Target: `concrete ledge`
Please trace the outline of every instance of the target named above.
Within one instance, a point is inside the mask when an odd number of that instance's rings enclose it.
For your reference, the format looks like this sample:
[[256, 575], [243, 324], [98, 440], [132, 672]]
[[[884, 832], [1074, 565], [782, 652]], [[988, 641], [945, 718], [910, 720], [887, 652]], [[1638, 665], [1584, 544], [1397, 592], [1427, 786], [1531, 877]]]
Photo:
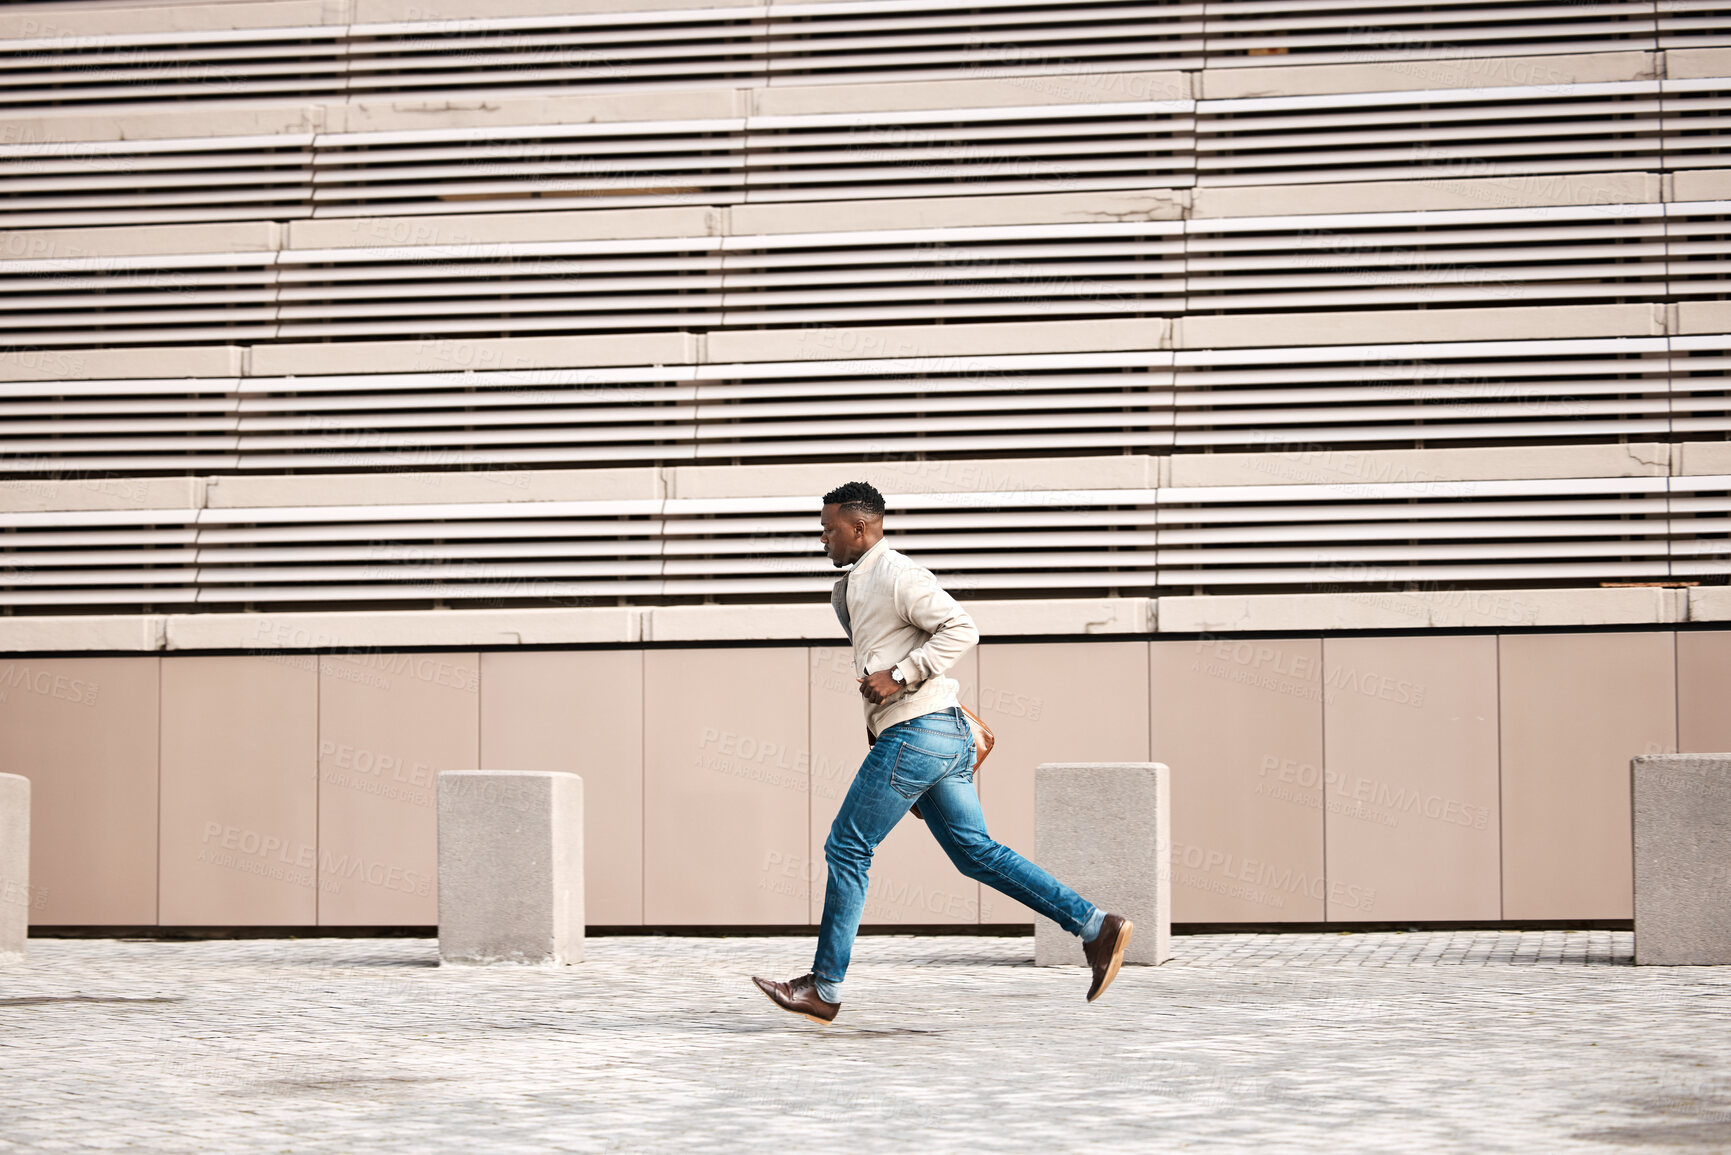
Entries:
[[1634, 758], [1631, 763], [1633, 827], [1635, 961], [1636, 965], [1731, 965], [1731, 753], [1685, 754]]
[[[1046, 763], [1037, 767], [1035, 777], [1035, 861], [1100, 908], [1130, 919], [1135, 926], [1123, 962], [1158, 966], [1170, 957], [1170, 771], [1160, 763]], [[1082, 941], [1046, 918], [1036, 918], [1036, 965], [1086, 965]]]
[[1156, 628], [1156, 600], [1148, 598], [1099, 598], [1092, 599], [1015, 600], [963, 602], [986, 640], [1018, 635], [1147, 634]]
[[[193, 614], [0, 616], [0, 653], [105, 651], [150, 653], [180, 650], [297, 651], [352, 648], [468, 647], [491, 648], [524, 645], [631, 645], [649, 642], [840, 642], [841, 632], [827, 603], [796, 604]], [[1582, 627], [1731, 621], [1731, 586], [1688, 589], [1659, 588], [1475, 590], [1145, 598], [1074, 598], [964, 601], [988, 642], [1026, 636], [1116, 635], [1121, 636], [1478, 628], [1488, 633], [1536, 627]]]
[[30, 812], [31, 786], [29, 779], [19, 775], [0, 773], [0, 963], [22, 959], [25, 952], [29, 920]]
[[565, 609], [529, 609], [299, 613], [190, 614], [167, 616], [165, 650], [228, 649], [278, 651], [359, 647], [478, 646], [558, 644], [631, 643], [642, 640], [639, 609], [628, 607], [580, 607]]
[[154, 653], [166, 649], [166, 619], [164, 615], [141, 614], [137, 615], [108, 615], [0, 616], [0, 652], [23, 653], [102, 651]]
[[438, 896], [440, 956], [442, 964], [569, 964], [582, 961], [584, 942], [583, 782], [577, 774], [526, 771], [441, 771], [438, 776]]
[[791, 604], [652, 607], [643, 609], [642, 641], [651, 642], [694, 641], [743, 641], [763, 639], [818, 640], [844, 644], [844, 634], [832, 608], [825, 604]]
[[[1158, 599], [1158, 630], [1163, 633], [1209, 633], [1482, 627], [1489, 630], [1541, 627], [1640, 624], [1660, 625], [1688, 620], [1688, 590], [1654, 588], [1534, 590], [1483, 589], [1226, 596], [1169, 597]], [[1731, 615], [1731, 603], [1722, 610]]]
[[1717, 622], [1731, 620], [1731, 585], [1710, 587], [1696, 587], [1688, 590], [1688, 621], [1712, 621]]

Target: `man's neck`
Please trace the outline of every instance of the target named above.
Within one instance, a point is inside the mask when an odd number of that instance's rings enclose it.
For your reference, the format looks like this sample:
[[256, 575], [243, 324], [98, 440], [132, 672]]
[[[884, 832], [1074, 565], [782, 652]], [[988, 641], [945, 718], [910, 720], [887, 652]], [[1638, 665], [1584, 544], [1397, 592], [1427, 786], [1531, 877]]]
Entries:
[[883, 543], [883, 534], [880, 532], [875, 540], [870, 541], [851, 564], [855, 567], [879, 545]]

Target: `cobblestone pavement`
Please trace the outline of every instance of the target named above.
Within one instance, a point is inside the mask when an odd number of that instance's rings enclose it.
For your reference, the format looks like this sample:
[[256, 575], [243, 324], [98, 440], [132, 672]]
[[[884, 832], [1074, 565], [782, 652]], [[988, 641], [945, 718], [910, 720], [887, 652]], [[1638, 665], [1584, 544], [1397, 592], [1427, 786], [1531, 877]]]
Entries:
[[0, 1151], [116, 1149], [225, 1152], [866, 1151], [1731, 1151], [1731, 968], [1632, 968], [1630, 935], [1605, 932], [1448, 933], [1188, 936], [1174, 939], [1174, 961], [1160, 968], [1128, 968], [1101, 1002], [1085, 1004], [1085, 971], [1032, 967], [1032, 938], [876, 937], [860, 940], [841, 1018], [827, 1029], [776, 1010], [747, 981], [752, 972], [791, 978], [807, 969], [810, 938], [591, 938], [587, 963], [563, 969], [439, 968], [431, 940], [342, 939], [194, 942], [32, 940], [26, 962], [0, 968]]

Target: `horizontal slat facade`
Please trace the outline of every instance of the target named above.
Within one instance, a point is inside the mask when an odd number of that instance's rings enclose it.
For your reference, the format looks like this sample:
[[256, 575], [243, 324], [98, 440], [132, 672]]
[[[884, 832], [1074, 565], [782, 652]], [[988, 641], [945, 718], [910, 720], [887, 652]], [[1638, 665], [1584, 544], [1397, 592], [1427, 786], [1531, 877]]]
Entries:
[[[1545, 584], [1720, 576], [1731, 572], [1731, 476], [1249, 486], [891, 495], [899, 543], [956, 589], [978, 596], [1102, 596], [1305, 587], [1377, 588], [1394, 583]], [[809, 497], [133, 510], [0, 514], [12, 569], [0, 605], [133, 609], [190, 604], [278, 609], [323, 604], [594, 604], [807, 599], [826, 595], [835, 575], [817, 549]]]
[[1099, 2], [1068, 5], [999, 0], [960, 11], [904, 0], [782, 4], [635, 12], [503, 17], [153, 33], [22, 36], [0, 41], [0, 104], [21, 108], [113, 105], [140, 100], [137, 85], [148, 84], [157, 102], [206, 103], [277, 98], [608, 90], [625, 88], [922, 81], [976, 76], [1118, 71], [1128, 68], [1187, 69], [1426, 60], [1714, 46], [1731, 39], [1731, 23], [1721, 6], [1694, 0], [1658, 4], [1629, 0], [1600, 3], [1341, 3], [1214, 0], [1204, 3]]
[[1723, 168], [1730, 92], [1721, 80], [1688, 78], [1211, 100], [1040, 101], [1035, 89], [1021, 106], [882, 109], [846, 113], [594, 121], [591, 109], [573, 105], [571, 122], [489, 124], [483, 127], [94, 141], [1, 141], [0, 225], [10, 228], [593, 209], [661, 205], [714, 205], [1353, 181], [1492, 177], [1513, 182], [1495, 201], [1514, 205], [1553, 175]]
[[829, 325], [934, 324], [954, 320], [1002, 322], [1306, 309], [1435, 308], [1726, 298], [1727, 201], [1191, 220], [988, 226], [580, 241], [513, 241], [306, 249], [240, 254], [191, 253], [0, 260], [0, 314], [35, 347], [368, 339], [408, 332], [479, 337]]
[[[219, 7], [128, 11], [121, 33], [66, 5], [0, 19], [0, 302], [0, 476], [9, 480], [2, 606], [12, 613], [533, 605], [821, 602], [831, 576], [813, 548], [808, 497], [543, 501], [366, 504], [368, 479], [707, 467], [969, 466], [997, 478], [1033, 461], [1132, 455], [1237, 481], [1121, 489], [976, 486], [977, 494], [894, 497], [905, 545], [972, 597], [1025, 599], [1726, 581], [1726, 468], [1680, 462], [1731, 435], [1725, 126], [1731, 111], [1731, 18], [1696, 0], [1570, 4], [1285, 0], [1065, 4], [994, 0], [959, 11], [916, 0], [841, 1], [569, 14], [474, 11], [456, 19], [242, 28]], [[320, 503], [103, 509], [113, 482], [212, 484], [326, 483]], [[1466, 481], [1338, 485], [1340, 459], [1359, 453], [1412, 454], [1411, 477], [1443, 477], [1482, 450]], [[1579, 452], [1582, 466], [1527, 477], [1513, 453]], [[87, 480], [81, 509], [35, 508]], [[1643, 467], [1622, 477], [1598, 451], [1619, 448]]]
[[753, 363], [582, 369], [0, 383], [0, 469], [16, 475], [72, 470], [162, 472], [552, 467], [809, 460], [843, 461], [935, 453], [1005, 456], [1074, 452], [1281, 452], [1291, 448], [1568, 443], [1724, 436], [1731, 428], [1725, 337], [1439, 343]]

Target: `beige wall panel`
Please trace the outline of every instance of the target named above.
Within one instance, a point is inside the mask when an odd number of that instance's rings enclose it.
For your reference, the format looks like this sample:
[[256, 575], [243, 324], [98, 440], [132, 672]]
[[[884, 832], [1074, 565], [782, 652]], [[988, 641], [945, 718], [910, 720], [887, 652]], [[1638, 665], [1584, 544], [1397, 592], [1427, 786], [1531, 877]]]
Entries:
[[441, 94], [400, 94], [359, 98], [332, 111], [341, 113], [341, 132], [361, 132], [413, 130], [431, 127], [447, 128], [563, 124], [706, 120], [746, 117], [752, 90], [707, 88], [661, 90], [636, 88], [610, 92], [566, 93], [532, 96], [503, 96], [490, 93], [488, 99], [456, 106]]
[[[132, 226], [82, 227], [58, 229], [25, 229], [0, 232], [0, 253], [19, 254], [27, 259], [60, 258], [84, 258], [130, 255], [141, 255], [267, 252], [278, 248], [285, 234], [280, 224], [256, 221]], [[0, 260], [0, 271], [7, 266]]]
[[[1731, 173], [1715, 169], [1696, 169], [1678, 171], [1672, 174], [1672, 195], [1667, 199], [1679, 202], [1701, 200], [1719, 200], [1731, 195]], [[1723, 301], [1710, 303], [1723, 305]]]
[[1676, 455], [1677, 464], [1673, 472], [1678, 475], [1715, 475], [1731, 473], [1731, 442], [1685, 442], [1672, 447]]
[[1682, 752], [1731, 752], [1731, 631], [1679, 632], [1676, 636], [1678, 750]]
[[1677, 315], [1679, 332], [1686, 334], [1718, 334], [1731, 331], [1731, 301], [1682, 301], [1673, 306]]
[[1629, 762], [1634, 757], [1675, 748], [1674, 644], [1671, 632], [1612, 634], [1503, 635], [1499, 642], [1503, 841], [1503, 917], [1510, 919], [1592, 919], [1632, 917], [1632, 864]]
[[918, 82], [772, 86], [755, 90], [756, 113], [763, 116], [863, 111], [1036, 106], [1189, 99], [1190, 77], [1181, 71], [1107, 73], [1063, 73], [984, 79], [959, 79]]
[[296, 250], [429, 246], [548, 241], [621, 240], [629, 238], [705, 237], [719, 231], [713, 211], [705, 207], [671, 206], [631, 209], [530, 213], [519, 212], [401, 217], [360, 217], [294, 221], [285, 226], [286, 247]]
[[317, 846], [317, 672], [313, 655], [191, 657], [165, 658], [161, 670], [161, 752], [159, 920], [163, 925], [231, 925], [310, 926], [316, 922]]
[[[1043, 762], [1148, 761], [1148, 655], [1146, 642], [1104, 642], [1100, 643], [995, 644], [979, 647], [979, 715], [997, 734], [998, 745], [980, 773], [979, 784], [991, 836], [1028, 857], [1034, 854], [1034, 771]], [[981, 889], [981, 921], [988, 923], [1032, 923], [1034, 916], [1024, 905], [989, 888]]]
[[[488, 0], [484, 15], [494, 17], [631, 12], [711, 7], [705, 3], [695, 3], [691, 0]], [[352, 19], [357, 23], [411, 21], [470, 20], [481, 14], [475, 0], [355, 0]]]
[[1327, 914], [1329, 921], [1430, 920], [1495, 920], [1501, 917], [1496, 637], [1324, 638], [1325, 823]]
[[[879, 461], [840, 467], [851, 471], [850, 476], [871, 482], [887, 494], [938, 493], [971, 493], [997, 491], [1144, 488], [1156, 485], [1155, 456], [1138, 454], [1089, 457], [971, 460]], [[791, 496], [820, 495], [835, 485], [838, 465], [785, 465], [704, 467], [690, 466], [669, 468], [669, 497], [682, 499], [786, 495]]]
[[[328, 343], [270, 343], [252, 349], [251, 374], [255, 376], [338, 374], [380, 372], [454, 372], [530, 368], [668, 364], [688, 364], [695, 360], [695, 343], [688, 333], [664, 332], [618, 336], [606, 335], [545, 338], [509, 338], [477, 340], [454, 338], [353, 342], [338, 347]], [[380, 245], [402, 243], [395, 241], [378, 241]]]
[[1460, 88], [1489, 88], [1650, 79], [1654, 75], [1655, 53], [1631, 51], [1560, 55], [1517, 55], [1501, 57], [1396, 61], [1312, 66], [1213, 68], [1200, 73], [1201, 96], [1206, 99], [1217, 99]]
[[481, 769], [566, 771], [583, 777], [585, 828], [585, 920], [594, 927], [643, 924], [643, 652], [632, 650], [563, 651], [481, 654]]
[[1129, 320], [1093, 320], [929, 326], [888, 326], [867, 328], [817, 327], [782, 330], [715, 331], [705, 335], [706, 361], [715, 364], [796, 360], [836, 360], [1010, 354], [1155, 350], [1171, 346], [1175, 322], [1164, 317]]
[[655, 469], [619, 469], [520, 471], [455, 471], [447, 473], [266, 475], [210, 478], [206, 502], [210, 508], [292, 505], [297, 506], [532, 502], [536, 501], [585, 501], [656, 500], [663, 496], [661, 482]]
[[9, 512], [51, 512], [81, 510], [145, 509], [156, 510], [194, 510], [202, 504], [205, 478], [150, 478], [92, 477], [75, 480], [46, 479], [34, 480], [8, 480], [0, 483], [0, 509]]
[[942, 197], [816, 202], [734, 206], [730, 211], [730, 234], [735, 236], [795, 233], [1056, 223], [1092, 223], [1121, 220], [1178, 220], [1189, 203], [1189, 190], [1150, 190], [1129, 192], [1066, 193], [995, 197]]
[[0, 660], [0, 773], [19, 774], [31, 780], [30, 923], [37, 925], [146, 925], [156, 923], [158, 700], [158, 658], [76, 658]]
[[1731, 76], [1731, 48], [1713, 48], [1673, 49], [1666, 52], [1666, 76], [1670, 79], [1699, 78], [1717, 78]]
[[1172, 768], [1173, 920], [1180, 922], [1321, 922], [1324, 910], [1322, 783], [1321, 643], [1314, 639], [1207, 639], [1152, 643], [1150, 683], [1152, 758]]
[[232, 377], [240, 374], [243, 350], [235, 346], [167, 347], [132, 349], [51, 349], [0, 352], [0, 380], [15, 381], [107, 380], [112, 379], [193, 377], [198, 378]]
[[1302, 484], [1349, 484], [1497, 479], [1665, 476], [1669, 471], [1670, 447], [1663, 443], [1648, 443], [1354, 451], [1344, 452], [1295, 447], [1291, 452], [1185, 454], [1172, 457], [1171, 486]]
[[15, 38], [95, 37], [128, 33], [287, 27], [346, 22], [346, 6], [338, 0], [278, 0], [264, 3], [162, 3], [133, 6], [69, 5], [0, 15], [0, 37]]
[[479, 660], [474, 653], [376, 653], [319, 657], [319, 923], [323, 925], [437, 925], [437, 772], [478, 768]]
[[[186, 104], [178, 108], [164, 104], [143, 111], [122, 106], [92, 107], [70, 105], [32, 111], [27, 126], [16, 130], [15, 143], [77, 143], [127, 141], [205, 140], [215, 137], [306, 135], [338, 128], [342, 107], [291, 98], [279, 102], [229, 106], [203, 102]], [[79, 149], [68, 149], [68, 156], [81, 156]], [[310, 205], [288, 211], [310, 212]]]
[[[824, 847], [831, 823], [867, 750], [863, 704], [853, 672], [851, 648], [839, 644], [810, 649], [811, 769], [811, 823], [809, 848], [798, 861], [787, 860], [765, 863], [778, 891], [795, 887], [809, 890], [811, 922], [820, 922], [827, 880]], [[876, 850], [869, 878], [864, 924], [971, 924], [979, 921], [980, 885], [960, 874], [927, 830], [925, 822], [908, 815]], [[973, 666], [971, 654], [964, 657], [964, 665]]]
[[807, 651], [802, 648], [668, 649], [645, 652], [644, 921], [652, 925], [745, 924], [805, 924], [810, 919], [807, 895], [770, 889], [771, 855], [802, 856], [809, 846], [808, 770], [799, 757], [809, 749]]
[[1377, 181], [1291, 185], [1204, 187], [1193, 191], [1194, 218], [1223, 218], [1318, 213], [1430, 211], [1498, 209], [1528, 206], [1657, 203], [1662, 199], [1660, 177], [1655, 173], [1575, 173], [1547, 175], [1541, 182], [1526, 174], [1472, 179]]
[[1178, 348], [1307, 346], [1337, 344], [1628, 336], [1664, 336], [1666, 304], [1633, 304], [1449, 309], [1373, 312], [1253, 314], [1237, 316], [1186, 316], [1173, 320]]

